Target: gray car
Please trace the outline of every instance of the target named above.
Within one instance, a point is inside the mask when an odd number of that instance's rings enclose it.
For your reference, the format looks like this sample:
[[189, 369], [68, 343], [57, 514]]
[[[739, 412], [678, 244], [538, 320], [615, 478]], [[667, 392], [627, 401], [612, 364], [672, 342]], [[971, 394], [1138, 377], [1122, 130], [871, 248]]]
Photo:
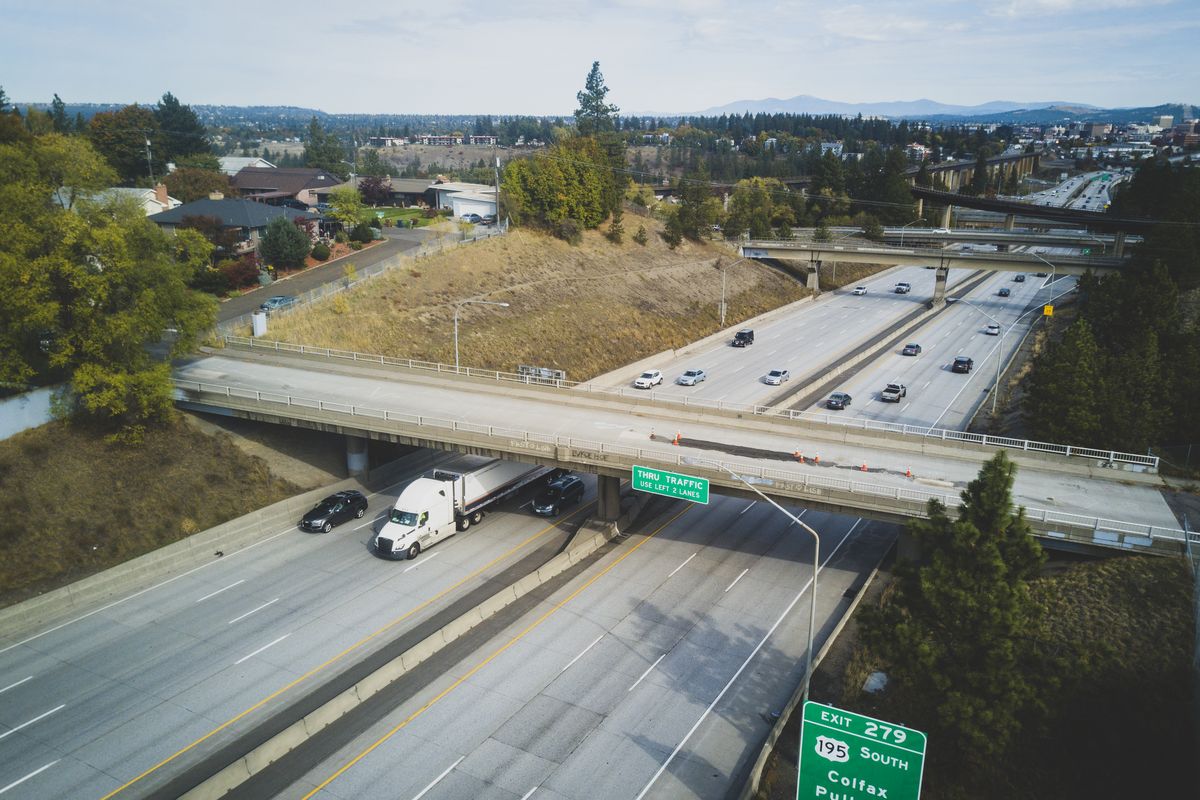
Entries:
[[707, 376], [705, 371], [701, 369], [688, 369], [677, 378], [676, 383], [680, 385], [693, 386], [705, 380]]
[[278, 310], [289, 308], [299, 303], [299, 300], [293, 296], [273, 296], [260, 305], [260, 309], [268, 313]]

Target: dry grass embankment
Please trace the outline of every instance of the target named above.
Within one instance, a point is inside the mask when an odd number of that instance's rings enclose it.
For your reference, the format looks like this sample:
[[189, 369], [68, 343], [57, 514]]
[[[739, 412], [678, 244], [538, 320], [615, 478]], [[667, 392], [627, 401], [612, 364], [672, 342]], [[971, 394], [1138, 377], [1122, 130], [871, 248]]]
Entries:
[[[512, 371], [520, 363], [566, 370], [571, 380], [584, 380], [669, 348], [677, 348], [717, 331], [722, 275], [714, 266], [719, 256], [728, 264], [737, 258], [713, 243], [686, 243], [673, 252], [659, 239], [655, 222], [627, 214], [625, 244], [614, 245], [592, 230], [577, 247], [533, 231], [521, 230], [413, 262], [409, 268], [396, 270], [301, 314], [291, 315], [272, 324], [271, 337], [293, 342], [453, 364], [453, 303], [470, 297], [511, 304], [509, 308], [463, 305], [458, 319], [462, 365]], [[727, 326], [807, 296], [808, 290], [768, 267], [745, 261], [726, 271]], [[651, 239], [645, 247], [629, 240], [639, 224], [645, 224]]]
[[134, 447], [107, 444], [100, 432], [62, 423], [50, 423], [0, 442], [0, 607], [79, 579], [297, 493], [298, 488], [271, 475], [265, 461], [245, 455], [227, 435], [208, 436], [182, 420], [148, 429], [143, 445]]

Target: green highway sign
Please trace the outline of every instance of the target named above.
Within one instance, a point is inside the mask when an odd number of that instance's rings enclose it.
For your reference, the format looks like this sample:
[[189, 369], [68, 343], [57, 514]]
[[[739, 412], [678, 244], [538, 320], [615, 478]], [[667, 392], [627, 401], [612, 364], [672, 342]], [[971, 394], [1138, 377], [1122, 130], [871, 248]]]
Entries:
[[703, 504], [709, 504], [709, 480], [677, 473], [634, 465], [632, 472], [632, 488], [636, 490]]
[[808, 700], [804, 705], [798, 765], [797, 799], [812, 798], [870, 800], [918, 800], [920, 793], [926, 742], [924, 733]]

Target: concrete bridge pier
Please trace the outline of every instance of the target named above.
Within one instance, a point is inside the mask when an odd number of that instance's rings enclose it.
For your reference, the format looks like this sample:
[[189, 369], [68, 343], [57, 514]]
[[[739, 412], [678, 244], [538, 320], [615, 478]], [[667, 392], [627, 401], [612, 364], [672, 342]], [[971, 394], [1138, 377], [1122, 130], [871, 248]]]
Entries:
[[812, 268], [807, 277], [806, 286], [812, 290], [815, 296], [820, 294], [819, 281], [819, 275], [822, 261], [814, 261], [810, 263]]
[[917, 198], [916, 205], [915, 218], [919, 219], [923, 217], [923, 205], [924, 201], [923, 198]]
[[1005, 218], [1004, 226], [1004, 230], [1009, 231], [1013, 231], [1015, 227], [1015, 214], [1008, 214]]
[[599, 475], [597, 482], [597, 518], [603, 522], [615, 522], [619, 519], [621, 511], [620, 506], [620, 479], [614, 476]]
[[1114, 253], [1116, 257], [1123, 257], [1124, 253], [1126, 234], [1124, 231], [1119, 231], [1115, 234], [1114, 247]]
[[941, 223], [940, 227], [948, 229], [950, 228], [952, 211], [953, 206], [947, 205], [942, 212]]
[[346, 434], [346, 462], [348, 475], [352, 477], [360, 477], [366, 475], [368, 470], [368, 438]]
[[948, 267], [940, 266], [935, 269], [935, 284], [932, 305], [933, 308], [939, 308], [945, 306], [945, 298], [948, 275]]

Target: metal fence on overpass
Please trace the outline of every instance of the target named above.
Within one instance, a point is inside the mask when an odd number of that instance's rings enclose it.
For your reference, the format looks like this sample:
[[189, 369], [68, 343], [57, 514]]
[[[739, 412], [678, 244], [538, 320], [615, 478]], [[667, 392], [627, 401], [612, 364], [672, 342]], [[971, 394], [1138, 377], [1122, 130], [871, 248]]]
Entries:
[[658, 403], [679, 405], [692, 410], [707, 410], [785, 419], [858, 430], [880, 432], [952, 442], [1090, 459], [1110, 465], [1153, 472], [1158, 470], [1159, 460], [1156, 456], [974, 433], [950, 429], [911, 425], [860, 418], [850, 418], [804, 410], [685, 397], [679, 399], [655, 395], [653, 390], [601, 387], [584, 382], [542, 378], [499, 371], [450, 365], [281, 342], [226, 335], [222, 340], [230, 347], [267, 350], [336, 361], [349, 361], [357, 364], [386, 366], [429, 373], [456, 375], [499, 382], [546, 386], [621, 398], [652, 399]]

